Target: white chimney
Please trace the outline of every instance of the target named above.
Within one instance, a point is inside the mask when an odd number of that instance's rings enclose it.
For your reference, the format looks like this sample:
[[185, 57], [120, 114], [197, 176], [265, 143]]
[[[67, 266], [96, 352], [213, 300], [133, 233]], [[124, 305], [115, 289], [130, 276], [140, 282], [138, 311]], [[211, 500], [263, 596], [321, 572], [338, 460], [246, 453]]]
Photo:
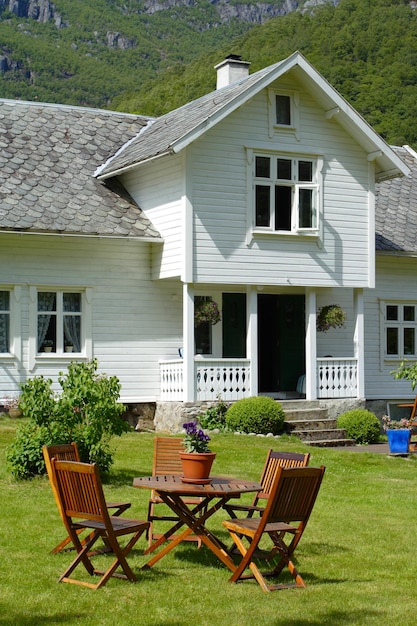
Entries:
[[241, 60], [241, 57], [237, 55], [229, 55], [225, 60], [215, 66], [217, 73], [217, 90], [248, 76], [250, 63]]

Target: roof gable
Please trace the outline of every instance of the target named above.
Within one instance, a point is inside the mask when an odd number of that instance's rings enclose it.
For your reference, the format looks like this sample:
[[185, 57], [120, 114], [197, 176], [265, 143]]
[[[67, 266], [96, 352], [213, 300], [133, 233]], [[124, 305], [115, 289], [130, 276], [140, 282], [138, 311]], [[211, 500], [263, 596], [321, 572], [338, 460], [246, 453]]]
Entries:
[[12, 231], [36, 233], [54, 233], [99, 236], [159, 239], [159, 234], [145, 215], [121, 185], [115, 187], [112, 181], [106, 182], [98, 181], [93, 175], [98, 165], [115, 153], [120, 146], [136, 135], [149, 122], [148, 118], [86, 108], [16, 101], [0, 100], [0, 231]]
[[347, 102], [313, 67], [300, 53], [296, 52], [288, 58], [227, 86], [210, 93], [171, 112], [153, 121], [99, 170], [96, 175], [102, 179], [116, 175], [141, 163], [169, 153], [176, 153], [180, 151], [263, 89], [288, 72], [295, 71], [298, 79], [311, 92], [324, 108], [327, 117], [334, 117], [363, 147], [369, 154], [369, 159], [375, 162], [376, 177], [380, 179], [406, 174], [408, 170], [402, 161], [388, 145]]

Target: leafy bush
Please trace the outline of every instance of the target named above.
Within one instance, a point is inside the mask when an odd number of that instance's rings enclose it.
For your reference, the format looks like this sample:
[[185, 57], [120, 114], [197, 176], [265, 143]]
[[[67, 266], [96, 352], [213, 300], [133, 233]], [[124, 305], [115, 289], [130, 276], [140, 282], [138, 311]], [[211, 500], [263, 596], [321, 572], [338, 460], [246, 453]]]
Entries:
[[203, 429], [213, 430], [216, 429], [223, 431], [227, 429], [226, 424], [226, 417], [227, 407], [225, 403], [224, 403], [220, 398], [215, 406], [209, 408], [202, 414], [198, 418], [198, 420]]
[[42, 444], [50, 445], [77, 442], [79, 449], [81, 460], [85, 462], [96, 462], [102, 471], [108, 471], [113, 461], [113, 455], [108, 444], [112, 435], [121, 435], [129, 426], [120, 418], [125, 406], [117, 402], [121, 388], [118, 378], [97, 373], [97, 360], [85, 363], [70, 363], [66, 376], [61, 373], [58, 380], [62, 390], [58, 395], [52, 389], [52, 380], [42, 376], [34, 377], [22, 385], [20, 405], [24, 415], [29, 421], [17, 430], [16, 439], [5, 452], [14, 477], [25, 479], [45, 472], [42, 450]]
[[348, 437], [355, 440], [356, 443], [361, 444], [367, 444], [377, 442], [380, 436], [380, 422], [374, 413], [364, 409], [353, 409], [342, 414], [338, 417], [337, 422], [338, 427], [345, 429]]
[[226, 413], [226, 424], [228, 429], [247, 433], [251, 432], [261, 434], [265, 434], [269, 433], [278, 434], [282, 432], [284, 427], [284, 413], [281, 404], [266, 396], [256, 396], [239, 400], [229, 407]]

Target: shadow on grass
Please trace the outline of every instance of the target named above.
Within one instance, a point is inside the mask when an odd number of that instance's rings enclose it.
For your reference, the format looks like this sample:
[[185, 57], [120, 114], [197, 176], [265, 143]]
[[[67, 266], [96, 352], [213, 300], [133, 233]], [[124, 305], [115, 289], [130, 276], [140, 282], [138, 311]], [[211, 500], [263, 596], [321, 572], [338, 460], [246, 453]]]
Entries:
[[[356, 624], [365, 624], [367, 619], [362, 610], [353, 611], [331, 611], [322, 615], [322, 616], [317, 619], [309, 619], [308, 622], [309, 626], [322, 626], [326, 624], [333, 626], [349, 625]], [[270, 626], [305, 626], [306, 622], [305, 618], [301, 619], [278, 618], [275, 620], [270, 622]], [[381, 624], [386, 623], [387, 617], [382, 613], [374, 610], [369, 610], [366, 615], [371, 619], [377, 618]], [[280, 593], [279, 591], [271, 593]]]
[[53, 615], [47, 616], [42, 615], [35, 612], [29, 616], [20, 614], [16, 612], [13, 614], [6, 618], [0, 616], [0, 626], [46, 626], [50, 624], [80, 623], [84, 616], [87, 620], [90, 615], [81, 613], [58, 613]]
[[149, 473], [139, 471], [134, 469], [122, 469], [112, 469], [110, 473], [102, 475], [102, 480], [103, 484], [110, 484], [116, 486], [131, 486], [134, 478], [144, 476], [149, 476]]

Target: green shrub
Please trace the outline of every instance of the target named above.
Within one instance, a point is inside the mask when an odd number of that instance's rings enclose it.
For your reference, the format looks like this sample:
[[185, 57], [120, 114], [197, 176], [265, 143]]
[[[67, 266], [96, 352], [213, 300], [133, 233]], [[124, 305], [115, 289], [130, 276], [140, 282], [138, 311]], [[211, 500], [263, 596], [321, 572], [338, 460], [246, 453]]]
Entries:
[[266, 434], [270, 433], [279, 434], [283, 431], [284, 425], [284, 413], [281, 404], [266, 396], [256, 396], [239, 400], [229, 407], [226, 413], [226, 425], [230, 430], [248, 433]]
[[216, 429], [223, 431], [227, 429], [226, 424], [226, 415], [227, 407], [225, 403], [220, 399], [219, 399], [216, 405], [207, 409], [205, 412], [198, 417], [198, 421], [203, 429], [213, 430]]
[[342, 414], [338, 417], [337, 422], [338, 427], [345, 429], [348, 437], [355, 440], [356, 443], [361, 444], [367, 444], [377, 442], [380, 436], [380, 422], [374, 413], [364, 409], [353, 409]]
[[39, 376], [29, 380], [23, 384], [19, 405], [28, 421], [18, 429], [15, 440], [6, 451], [6, 456], [14, 476], [21, 479], [28, 478], [45, 472], [42, 450], [42, 444], [51, 445], [76, 442], [79, 448], [81, 460], [85, 462], [96, 462], [103, 472], [108, 471], [113, 461], [113, 455], [109, 446], [109, 441], [112, 435], [120, 435], [128, 429], [128, 424], [120, 419], [125, 407], [118, 402], [121, 387], [118, 378], [97, 373], [97, 360], [85, 363], [70, 363], [66, 376], [61, 373], [58, 379], [61, 388], [61, 394], [52, 391], [52, 380]]

